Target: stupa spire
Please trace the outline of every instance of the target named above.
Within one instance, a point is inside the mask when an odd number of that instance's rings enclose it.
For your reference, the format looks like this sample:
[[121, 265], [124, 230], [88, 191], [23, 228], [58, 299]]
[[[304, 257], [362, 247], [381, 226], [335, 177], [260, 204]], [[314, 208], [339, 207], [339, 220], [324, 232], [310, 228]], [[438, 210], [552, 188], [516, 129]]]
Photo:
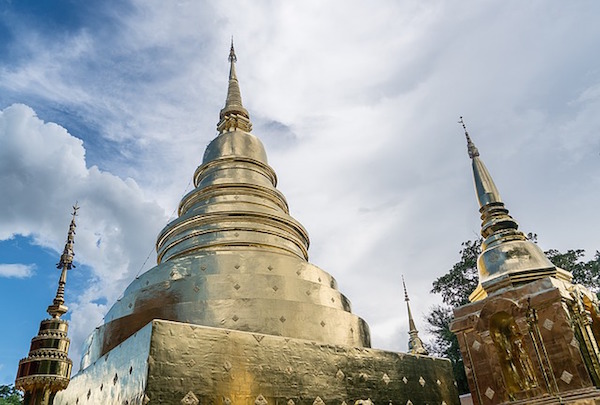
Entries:
[[[503, 203], [502, 202], [500, 194], [490, 174], [480, 158], [479, 152], [470, 137], [462, 116], [461, 115], [459, 122], [463, 127], [467, 141], [468, 154], [472, 161], [474, 180], [480, 207], [493, 202]], [[515, 227], [519, 226], [515, 222]]]
[[476, 290], [468, 297], [472, 301], [483, 299], [487, 294], [507, 286], [523, 284], [542, 277], [553, 276], [568, 280], [573, 277], [569, 273], [553, 265], [537, 245], [529, 240], [518, 228], [518, 223], [511, 217], [489, 172], [481, 159], [480, 155], [468, 132], [462, 116], [458, 121], [463, 128], [466, 136], [468, 153], [472, 163], [473, 176], [482, 219], [481, 234], [484, 239], [482, 243], [482, 253], [478, 260], [478, 266], [480, 283]]
[[67, 335], [68, 331], [68, 322], [60, 317], [69, 310], [64, 304], [64, 296], [67, 271], [73, 268], [74, 251], [75, 219], [79, 208], [76, 203], [73, 207], [72, 217], [65, 246], [57, 266], [61, 271], [55, 298], [47, 310], [51, 318], [41, 321], [38, 334], [32, 339], [29, 353], [27, 357], [20, 360], [15, 387], [25, 392], [24, 404], [45, 404], [52, 405], [57, 392], [65, 389], [69, 384], [72, 366], [72, 361], [68, 357], [70, 341]]
[[479, 152], [478, 150], [473, 143], [468, 133], [465, 122], [464, 121], [462, 115], [459, 120], [459, 122], [462, 126], [464, 130], [467, 141], [467, 144], [469, 156], [472, 159], [479, 156]]
[[74, 255], [74, 240], [76, 224], [75, 221], [79, 207], [76, 203], [73, 207], [72, 217], [64, 249], [59, 262], [56, 267], [62, 271], [59, 280], [56, 295], [53, 301], [53, 304], [48, 307], [47, 312], [54, 318], [59, 318], [69, 310], [64, 304], [64, 295], [67, 271], [75, 267], [73, 263]]
[[404, 278], [402, 275], [402, 281], [404, 292], [406, 305], [407, 305], [409, 325], [409, 340], [408, 345], [409, 349], [409, 353], [416, 354], [427, 355], [428, 353], [424, 346], [422, 341], [418, 335], [418, 331], [416, 328], [414, 320], [412, 316], [410, 305], [410, 300], [408, 294]]
[[217, 126], [218, 133], [222, 133], [239, 129], [243, 131], [250, 132], [252, 128], [248, 111], [243, 107], [241, 94], [235, 66], [237, 59], [232, 38], [228, 59], [230, 63], [229, 80], [228, 90], [225, 105], [220, 114], [220, 120]]

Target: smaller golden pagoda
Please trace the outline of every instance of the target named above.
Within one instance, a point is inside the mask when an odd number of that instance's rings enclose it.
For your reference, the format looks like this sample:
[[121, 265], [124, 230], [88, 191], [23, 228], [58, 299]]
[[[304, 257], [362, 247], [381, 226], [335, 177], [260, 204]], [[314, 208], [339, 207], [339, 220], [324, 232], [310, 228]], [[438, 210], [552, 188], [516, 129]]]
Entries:
[[481, 234], [484, 239], [481, 247], [482, 253], [478, 260], [478, 267], [480, 279], [480, 285], [469, 297], [471, 301], [479, 300], [502, 288], [521, 285], [543, 277], [550, 276], [570, 282], [573, 278], [570, 273], [552, 264], [539, 247], [534, 243], [527, 239], [524, 233], [518, 230], [518, 224], [508, 213], [492, 178], [480, 157], [479, 152], [473, 143], [468, 133], [461, 116], [460, 122], [465, 131], [469, 156], [472, 162], [474, 181], [482, 219]]
[[409, 325], [409, 332], [408, 330], [409, 337], [408, 346], [410, 354], [428, 355], [429, 353], [425, 348], [422, 341], [418, 335], [418, 332], [411, 312], [409, 300], [410, 301], [408, 294], [404, 278], [402, 275], [402, 281], [404, 290], [405, 300], [407, 306]]
[[471, 303], [455, 309], [451, 330], [457, 336], [473, 401], [475, 405], [502, 404], [600, 404], [600, 352], [598, 346], [600, 335], [599, 304], [596, 295], [584, 286], [573, 284], [571, 273], [552, 264], [539, 247], [518, 230], [518, 224], [509, 214], [492, 179], [468, 133], [461, 116], [460, 122], [465, 132], [481, 214], [482, 252], [478, 260], [479, 284], [469, 298]]
[[73, 268], [74, 251], [75, 219], [79, 208], [76, 204], [73, 208], [72, 219], [70, 224], [66, 243], [57, 268], [61, 270], [61, 273], [55, 298], [47, 310], [51, 318], [41, 321], [38, 335], [32, 339], [29, 353], [27, 357], [20, 360], [15, 385], [19, 389], [25, 392], [24, 401], [25, 405], [52, 405], [57, 392], [65, 389], [69, 384], [72, 365], [72, 361], [68, 357], [70, 341], [67, 336], [68, 328], [68, 322], [60, 318], [68, 311], [64, 298], [67, 272]]

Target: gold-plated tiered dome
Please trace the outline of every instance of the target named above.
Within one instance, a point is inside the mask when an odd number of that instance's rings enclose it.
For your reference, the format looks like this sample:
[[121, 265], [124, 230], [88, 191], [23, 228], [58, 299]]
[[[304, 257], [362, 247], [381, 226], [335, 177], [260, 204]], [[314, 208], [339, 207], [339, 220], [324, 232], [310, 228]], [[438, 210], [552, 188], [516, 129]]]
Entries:
[[73, 362], [68, 357], [70, 341], [67, 336], [68, 328], [68, 321], [59, 318], [69, 310], [64, 304], [64, 296], [67, 271], [73, 268], [74, 251], [75, 219], [78, 208], [75, 204], [68, 233], [67, 241], [57, 267], [61, 272], [56, 295], [52, 303], [47, 310], [52, 318], [41, 321], [38, 335], [32, 339], [28, 356], [20, 361], [15, 386], [25, 392], [25, 403], [33, 405], [42, 404], [51, 404], [56, 393], [68, 386]]
[[107, 313], [104, 325], [95, 332], [82, 362], [84, 367], [120, 343], [153, 319], [162, 319], [201, 325], [353, 346], [370, 347], [368, 326], [363, 320], [351, 313], [349, 300], [337, 290], [336, 282], [332, 276], [307, 261], [309, 241], [307, 233], [301, 224], [290, 216], [286, 199], [276, 188], [277, 179], [274, 171], [268, 164], [264, 148], [260, 140], [249, 132], [251, 128], [249, 114], [243, 106], [235, 68], [236, 57], [232, 46], [229, 58], [230, 66], [228, 95], [217, 127], [219, 134], [207, 147], [202, 163], [194, 173], [194, 189], [183, 198], [179, 207], [179, 217], [164, 228], [157, 238], [158, 265], [133, 281], [119, 301]]
[[569, 272], [554, 266], [539, 247], [528, 239], [518, 228], [518, 223], [510, 216], [490, 175], [468, 133], [462, 117], [459, 118], [466, 135], [469, 156], [472, 161], [473, 176], [482, 219], [481, 234], [484, 239], [482, 246], [482, 252], [478, 259], [479, 285], [469, 298], [474, 301], [485, 298], [490, 293], [509, 286], [516, 286], [549, 276], [553, 276], [568, 281], [572, 280], [572, 276]]
[[368, 326], [363, 320], [351, 313], [349, 301], [339, 292], [332, 276], [308, 262], [308, 235], [300, 223], [290, 216], [286, 200], [276, 188], [276, 175], [269, 165], [262, 143], [251, 133], [250, 117], [243, 105], [235, 68], [236, 56], [232, 46], [229, 57], [230, 69], [227, 97], [217, 125], [218, 135], [207, 147], [203, 160], [193, 176], [195, 188], [181, 200], [178, 217], [161, 231], [157, 239], [158, 265], [132, 282], [106, 315], [104, 324], [89, 337], [82, 361], [82, 367], [66, 389], [56, 396], [56, 405], [91, 404], [294, 404], [298, 405], [356, 403], [420, 403], [459, 405], [449, 360], [370, 349]]

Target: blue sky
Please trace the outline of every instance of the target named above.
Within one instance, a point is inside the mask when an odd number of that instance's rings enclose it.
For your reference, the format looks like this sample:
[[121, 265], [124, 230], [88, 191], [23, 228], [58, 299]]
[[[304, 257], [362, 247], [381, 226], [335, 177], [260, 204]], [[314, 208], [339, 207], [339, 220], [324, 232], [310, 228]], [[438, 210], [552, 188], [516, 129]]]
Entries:
[[82, 342], [134, 277], [153, 266], [155, 236], [171, 217], [212, 137], [226, 93], [227, 55], [231, 34], [235, 37], [242, 94], [254, 124], [253, 133], [262, 139], [292, 213], [310, 231], [310, 261], [334, 275], [358, 314], [371, 325], [374, 347], [406, 351], [407, 323], [399, 276], [404, 273], [418, 327], [424, 332], [423, 313], [440, 299], [428, 294], [433, 280], [448, 270], [457, 259], [461, 241], [476, 237], [480, 224], [463, 134], [456, 120], [462, 115], [506, 203], [525, 232], [537, 232], [542, 249], [584, 248], [590, 255], [599, 248], [597, 204], [600, 197], [600, 54], [599, 3], [590, 1], [381, 1], [376, 8], [362, 1], [300, 2], [244, 1], [0, 1], [0, 189], [0, 304], [5, 310], [5, 326], [0, 338], [0, 383], [13, 382], [19, 358], [26, 356], [29, 344], [54, 295], [59, 274], [55, 268], [66, 237], [72, 204], [80, 203], [75, 249], [77, 268], [69, 273], [67, 291], [72, 342], [71, 357], [78, 364]]

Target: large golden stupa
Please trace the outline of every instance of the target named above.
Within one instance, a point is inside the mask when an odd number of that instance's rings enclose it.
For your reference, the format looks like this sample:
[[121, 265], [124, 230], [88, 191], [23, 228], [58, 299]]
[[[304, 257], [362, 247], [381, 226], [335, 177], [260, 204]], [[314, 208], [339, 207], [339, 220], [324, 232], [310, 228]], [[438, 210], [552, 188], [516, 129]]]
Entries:
[[232, 45], [229, 57], [230, 65], [229, 84], [225, 106], [221, 111], [217, 137], [208, 145], [202, 163], [193, 175], [195, 188], [181, 200], [178, 217], [161, 231], [157, 240], [158, 265], [134, 280], [106, 315], [104, 324], [95, 330], [87, 341], [80, 372], [72, 378], [68, 388], [56, 396], [56, 404], [288, 404], [349, 404], [357, 402], [383, 404], [458, 404], [458, 397], [449, 361], [426, 356], [387, 352], [370, 348], [369, 330], [365, 321], [352, 313], [349, 300], [339, 291], [331, 275], [308, 262], [308, 235], [302, 225], [290, 216], [286, 199], [276, 188], [277, 179], [260, 140], [252, 134], [249, 114], [243, 106], [235, 68], [236, 56]]

